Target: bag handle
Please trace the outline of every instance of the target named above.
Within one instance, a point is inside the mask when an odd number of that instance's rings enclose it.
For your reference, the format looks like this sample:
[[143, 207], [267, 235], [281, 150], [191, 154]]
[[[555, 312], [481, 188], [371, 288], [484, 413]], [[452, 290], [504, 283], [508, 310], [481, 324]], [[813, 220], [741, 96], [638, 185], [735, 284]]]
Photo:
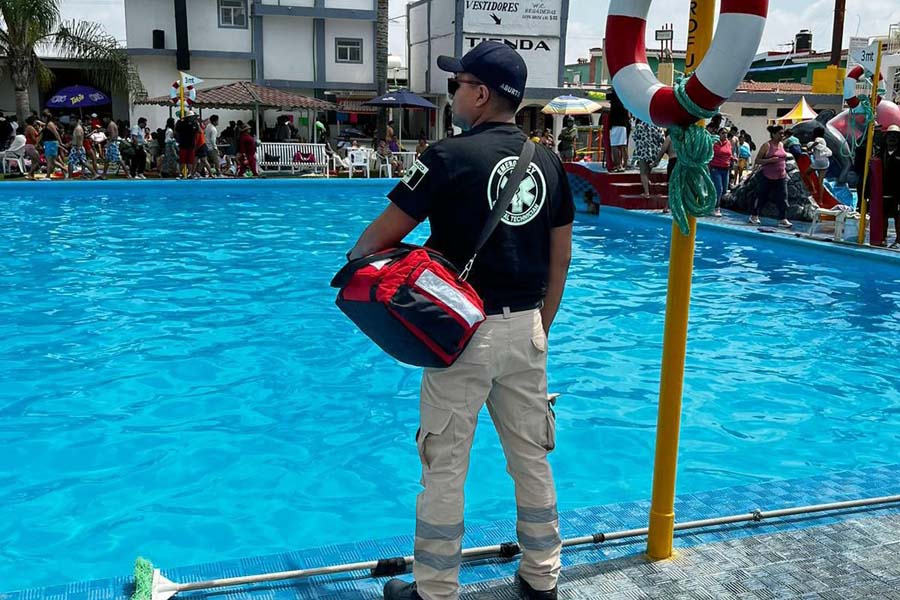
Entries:
[[468, 262], [459, 277], [459, 281], [466, 281], [476, 258], [484, 245], [496, 229], [513, 200], [532, 160], [535, 152], [535, 143], [527, 138], [525, 143], [518, 159], [517, 163], [492, 210], [476, 244], [472, 257]]

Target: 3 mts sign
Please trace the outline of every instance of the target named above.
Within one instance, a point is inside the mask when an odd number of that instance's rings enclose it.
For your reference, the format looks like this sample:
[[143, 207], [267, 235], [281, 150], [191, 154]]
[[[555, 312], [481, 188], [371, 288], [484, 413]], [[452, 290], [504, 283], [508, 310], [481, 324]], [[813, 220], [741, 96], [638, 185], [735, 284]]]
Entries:
[[876, 69], [877, 56], [878, 52], [878, 42], [875, 42], [870, 45], [852, 50], [851, 53], [852, 61], [857, 64], [863, 66], [868, 73], [874, 73]]

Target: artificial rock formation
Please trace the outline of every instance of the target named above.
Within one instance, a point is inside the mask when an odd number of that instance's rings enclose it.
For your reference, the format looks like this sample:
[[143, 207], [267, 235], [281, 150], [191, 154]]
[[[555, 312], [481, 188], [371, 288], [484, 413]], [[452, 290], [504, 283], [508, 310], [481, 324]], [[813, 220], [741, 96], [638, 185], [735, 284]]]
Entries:
[[[817, 205], [809, 193], [801, 178], [799, 170], [790, 154], [787, 163], [788, 185], [788, 205], [787, 218], [791, 220], [812, 221]], [[722, 198], [722, 207], [728, 209], [749, 214], [756, 198], [757, 178], [763, 176], [760, 170], [752, 177], [748, 177], [737, 187]], [[765, 217], [777, 218], [778, 213], [774, 203], [768, 202], [762, 209], [761, 215]]]

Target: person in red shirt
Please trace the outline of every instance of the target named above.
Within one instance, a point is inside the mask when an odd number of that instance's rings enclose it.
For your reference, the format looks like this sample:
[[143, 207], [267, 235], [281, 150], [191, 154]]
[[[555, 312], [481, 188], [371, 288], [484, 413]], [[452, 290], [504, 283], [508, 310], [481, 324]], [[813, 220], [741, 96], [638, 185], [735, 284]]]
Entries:
[[27, 118], [24, 133], [26, 140], [26, 144], [24, 148], [25, 155], [31, 162], [31, 166], [29, 172], [25, 177], [26, 179], [33, 180], [40, 166], [40, 156], [36, 149], [39, 139], [38, 120], [32, 115]]
[[714, 154], [712, 160], [709, 165], [709, 170], [716, 190], [717, 198], [714, 215], [718, 217], [721, 216], [720, 206], [722, 197], [728, 188], [733, 158], [731, 141], [728, 138], [728, 132], [724, 127], [718, 130], [719, 139], [715, 143], [713, 149]]
[[250, 126], [246, 123], [241, 129], [238, 140], [238, 152], [240, 156], [240, 167], [237, 176], [242, 178], [248, 167], [253, 176], [260, 176], [257, 169], [256, 150], [256, 140], [250, 133]]
[[96, 154], [94, 150], [94, 143], [90, 135], [85, 135], [83, 141], [83, 145], [85, 153], [86, 158], [90, 161], [92, 170], [95, 174], [96, 178], [97, 168]]
[[198, 130], [195, 137], [195, 144], [194, 148], [196, 165], [195, 168], [195, 173], [197, 177], [211, 177], [212, 175], [207, 159], [208, 155], [208, 149], [206, 144], [206, 140], [204, 132], [205, 128], [205, 121], [199, 123]]

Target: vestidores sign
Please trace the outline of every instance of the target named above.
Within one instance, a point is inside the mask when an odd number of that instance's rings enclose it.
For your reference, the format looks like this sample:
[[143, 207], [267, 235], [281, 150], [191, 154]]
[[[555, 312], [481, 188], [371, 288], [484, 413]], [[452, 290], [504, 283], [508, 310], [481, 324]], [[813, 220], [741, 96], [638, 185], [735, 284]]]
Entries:
[[524, 36], [560, 36], [561, 25], [562, 0], [524, 0], [514, 1], [476, 0], [465, 0], [464, 31], [473, 33], [494, 34], [512, 33]]

